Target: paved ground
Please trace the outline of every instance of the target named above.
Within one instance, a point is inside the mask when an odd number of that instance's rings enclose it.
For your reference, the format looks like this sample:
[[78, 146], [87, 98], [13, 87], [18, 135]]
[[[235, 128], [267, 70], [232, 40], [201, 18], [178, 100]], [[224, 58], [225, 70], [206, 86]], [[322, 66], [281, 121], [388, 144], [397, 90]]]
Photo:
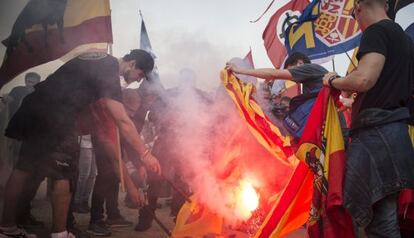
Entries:
[[[126, 208], [123, 204], [123, 199], [125, 194], [120, 193], [120, 204], [121, 214], [128, 220], [134, 222], [134, 226], [117, 230], [113, 230], [112, 238], [163, 238], [168, 237], [158, 225], [154, 222], [151, 228], [145, 232], [135, 232], [133, 229], [137, 221], [137, 217], [138, 211], [133, 209]], [[43, 183], [33, 203], [33, 213], [38, 219], [46, 222], [47, 228], [43, 230], [39, 230], [35, 231], [39, 238], [48, 238], [51, 225], [51, 208], [50, 204], [46, 199], [45, 186]], [[164, 225], [170, 229], [174, 228], [174, 223], [172, 218], [169, 215], [170, 210], [165, 204], [165, 200], [160, 200], [163, 206], [156, 211], [157, 217], [162, 221]], [[75, 214], [78, 226], [81, 230], [86, 231], [89, 220], [89, 214]], [[305, 231], [302, 229], [287, 237], [288, 238], [298, 238], [305, 237]], [[236, 238], [248, 237], [248, 236], [240, 234]], [[0, 199], [0, 208], [2, 208], [2, 202]], [[222, 236], [219, 238], [226, 238], [230, 236]]]

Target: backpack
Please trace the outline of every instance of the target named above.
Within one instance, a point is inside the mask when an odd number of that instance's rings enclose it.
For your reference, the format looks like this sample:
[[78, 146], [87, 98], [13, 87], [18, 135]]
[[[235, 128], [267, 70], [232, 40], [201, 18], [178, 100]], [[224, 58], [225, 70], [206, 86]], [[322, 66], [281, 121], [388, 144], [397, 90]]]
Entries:
[[283, 125], [293, 137], [299, 139], [302, 135], [311, 110], [315, 102], [317, 96], [319, 92], [313, 92], [315, 93], [310, 93], [299, 95], [295, 97], [291, 100], [289, 108], [289, 112], [283, 120]]

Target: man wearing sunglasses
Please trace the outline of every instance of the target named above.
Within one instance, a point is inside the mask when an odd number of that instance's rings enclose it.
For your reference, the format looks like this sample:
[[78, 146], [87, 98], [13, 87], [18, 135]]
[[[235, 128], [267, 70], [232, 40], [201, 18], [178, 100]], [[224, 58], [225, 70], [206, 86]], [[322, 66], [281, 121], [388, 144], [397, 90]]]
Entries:
[[402, 28], [387, 17], [388, 4], [386, 0], [360, 0], [355, 2], [352, 14], [358, 22], [363, 32], [357, 57], [359, 61], [358, 68], [346, 77], [340, 77], [334, 72], [326, 74], [323, 80], [324, 85], [344, 91], [358, 93], [352, 108], [351, 136], [352, 140], [347, 151], [348, 156], [344, 189], [344, 204], [359, 227], [364, 227], [367, 237], [401, 237], [397, 216], [398, 193], [405, 188], [414, 188], [414, 152], [408, 134], [407, 125], [405, 121], [409, 116], [408, 103], [411, 93], [412, 68], [410, 61], [410, 49], [412, 42], [405, 34]]

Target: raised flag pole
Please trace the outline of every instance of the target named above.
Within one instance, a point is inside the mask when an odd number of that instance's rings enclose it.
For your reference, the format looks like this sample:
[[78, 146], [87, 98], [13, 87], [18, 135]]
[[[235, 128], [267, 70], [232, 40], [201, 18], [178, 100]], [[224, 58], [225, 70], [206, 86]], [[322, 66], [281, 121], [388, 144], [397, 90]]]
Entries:
[[250, 23], [255, 23], [257, 22], [266, 14], [273, 4], [275, 0], [272, 0], [272, 1], [265, 10], [256, 20], [250, 21]]

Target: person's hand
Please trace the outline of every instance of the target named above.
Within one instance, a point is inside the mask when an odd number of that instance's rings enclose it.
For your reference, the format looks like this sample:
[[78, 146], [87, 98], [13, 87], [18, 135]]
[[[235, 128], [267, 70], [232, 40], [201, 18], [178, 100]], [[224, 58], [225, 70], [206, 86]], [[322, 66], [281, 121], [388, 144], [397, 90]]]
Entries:
[[141, 207], [146, 205], [146, 202], [145, 195], [142, 189], [132, 189], [132, 192], [130, 189], [127, 194], [130, 200], [133, 204], [134, 206]]
[[340, 101], [345, 107], [350, 108], [351, 108], [354, 101], [355, 100], [351, 97], [352, 98], [340, 97], [339, 101], [340, 99]]
[[326, 74], [325, 74], [323, 78], [323, 84], [324, 86], [328, 86], [328, 87], [330, 86], [328, 81], [329, 81], [330, 78], [339, 75], [335, 72], [330, 72]]
[[229, 62], [227, 62], [226, 65], [225, 69], [226, 69], [234, 73], [240, 73], [240, 68], [234, 64]]
[[159, 163], [158, 159], [149, 152], [146, 152], [143, 157], [142, 160], [146, 167], [148, 168], [159, 175], [161, 175], [161, 167]]

